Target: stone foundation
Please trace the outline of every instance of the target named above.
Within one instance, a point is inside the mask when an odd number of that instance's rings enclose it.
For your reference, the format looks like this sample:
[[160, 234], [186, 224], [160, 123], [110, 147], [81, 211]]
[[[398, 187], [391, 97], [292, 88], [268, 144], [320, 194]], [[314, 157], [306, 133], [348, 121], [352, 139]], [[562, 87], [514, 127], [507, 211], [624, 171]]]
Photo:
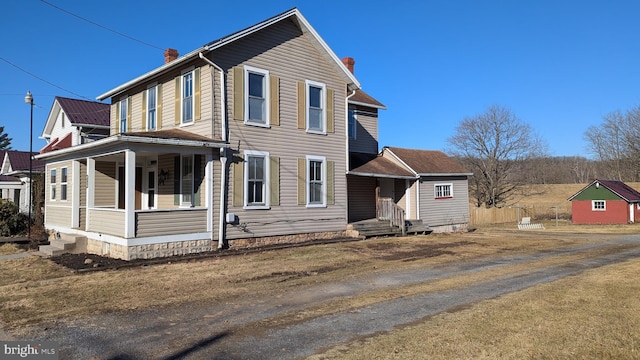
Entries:
[[237, 249], [257, 248], [271, 245], [286, 244], [293, 244], [321, 240], [335, 239], [348, 237], [345, 231], [340, 231], [338, 232], [332, 232], [310, 233], [287, 235], [253, 238], [229, 240], [229, 244], [230, 248]]
[[462, 224], [455, 224], [436, 226], [430, 226], [434, 233], [444, 233], [463, 232], [467, 232], [468, 230], [468, 226], [467, 222]]
[[201, 240], [183, 241], [144, 245], [132, 246], [126, 246], [103, 242], [92, 239], [89, 239], [87, 245], [87, 252], [98, 255], [126, 260], [145, 259], [158, 258], [207, 252], [212, 250], [212, 244], [211, 240]]

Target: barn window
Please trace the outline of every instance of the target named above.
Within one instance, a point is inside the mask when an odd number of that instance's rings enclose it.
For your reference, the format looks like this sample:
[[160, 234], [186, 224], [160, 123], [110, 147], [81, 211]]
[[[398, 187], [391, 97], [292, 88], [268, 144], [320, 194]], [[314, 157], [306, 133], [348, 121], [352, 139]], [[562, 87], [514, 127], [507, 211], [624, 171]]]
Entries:
[[595, 211], [605, 211], [606, 209], [606, 202], [603, 200], [592, 200], [592, 210]]

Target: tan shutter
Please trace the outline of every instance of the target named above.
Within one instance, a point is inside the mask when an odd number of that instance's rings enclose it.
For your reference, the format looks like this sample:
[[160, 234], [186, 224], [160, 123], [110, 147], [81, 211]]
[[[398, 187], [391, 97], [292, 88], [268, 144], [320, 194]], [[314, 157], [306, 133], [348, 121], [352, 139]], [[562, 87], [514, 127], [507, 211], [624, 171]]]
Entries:
[[142, 131], [146, 131], [147, 129], [147, 124], [146, 126], [147, 120], [147, 113], [146, 115], [147, 109], [147, 95], [148, 89], [142, 92], [142, 109], [141, 113], [142, 115], [141, 121], [142, 119]]
[[127, 132], [131, 132], [132, 126], [132, 97], [128, 97], [127, 100], [127, 121], [126, 125], [127, 129]]
[[279, 206], [280, 202], [279, 195], [280, 197], [279, 181], [280, 177], [279, 168], [280, 158], [275, 156], [270, 156], [270, 177], [269, 181], [270, 191], [270, 206]]
[[176, 126], [180, 125], [181, 121], [181, 105], [180, 107], [181, 96], [180, 92], [181, 86], [181, 76], [179, 76], [175, 78], [175, 96], [174, 94], [175, 102], [175, 106], [174, 123]]
[[327, 89], [326, 106], [326, 117], [327, 133], [334, 133], [335, 131], [334, 105], [334, 89]]
[[328, 205], [335, 205], [335, 161], [327, 161], [326, 192], [327, 190], [326, 203]]
[[270, 78], [270, 125], [275, 126], [279, 126], [280, 124], [279, 113], [280, 109], [279, 108], [279, 77], [271, 75]]
[[297, 82], [297, 111], [298, 125], [298, 129], [306, 129], [306, 84], [303, 82]]
[[233, 70], [233, 119], [237, 121], [244, 121], [244, 71], [243, 67], [234, 67]]
[[197, 121], [201, 119], [201, 87], [200, 68], [196, 68], [194, 72], [194, 121]]
[[298, 158], [298, 182], [297, 180], [298, 188], [297, 195], [298, 205], [306, 205], [306, 158]]
[[115, 129], [114, 133], [117, 134], [119, 133], [120, 113], [121, 102], [119, 100], [116, 104], [115, 123]]
[[157, 88], [156, 101], [156, 129], [158, 130], [162, 128], [162, 84], [158, 84]]
[[[240, 161], [233, 164], [233, 207], [242, 207], [244, 204], [243, 189], [244, 191], [244, 161]], [[238, 154], [237, 158], [244, 158], [243, 154]]]

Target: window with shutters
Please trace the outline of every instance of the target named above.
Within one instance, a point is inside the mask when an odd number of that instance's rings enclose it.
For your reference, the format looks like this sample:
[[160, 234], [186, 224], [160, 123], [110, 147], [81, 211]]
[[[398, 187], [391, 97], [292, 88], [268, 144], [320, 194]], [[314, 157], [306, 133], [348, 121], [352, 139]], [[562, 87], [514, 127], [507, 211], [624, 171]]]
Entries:
[[245, 91], [244, 98], [244, 105], [245, 123], [260, 126], [269, 126], [269, 118], [269, 72], [261, 69], [245, 66], [244, 69], [244, 87]]
[[260, 151], [252, 151], [246, 150], [244, 156], [244, 207], [250, 209], [264, 209], [269, 207], [269, 190], [270, 168], [269, 153]]
[[325, 133], [326, 131], [325, 96], [326, 88], [325, 84], [306, 80], [306, 107], [307, 131], [312, 132]]
[[147, 119], [146, 124], [146, 130], [156, 130], [157, 113], [156, 115], [157, 107], [157, 100], [158, 90], [157, 92], [158, 86], [153, 86], [147, 89], [147, 98], [146, 109], [147, 107], [146, 116]]
[[306, 184], [307, 192], [306, 190], [307, 207], [322, 207], [326, 206], [326, 187], [327, 183], [326, 178], [326, 158], [317, 156], [306, 156]]
[[119, 132], [122, 133], [127, 132], [128, 103], [128, 99], [124, 99], [119, 102]]
[[190, 71], [182, 75], [181, 86], [181, 124], [191, 124], [194, 120], [194, 71]]

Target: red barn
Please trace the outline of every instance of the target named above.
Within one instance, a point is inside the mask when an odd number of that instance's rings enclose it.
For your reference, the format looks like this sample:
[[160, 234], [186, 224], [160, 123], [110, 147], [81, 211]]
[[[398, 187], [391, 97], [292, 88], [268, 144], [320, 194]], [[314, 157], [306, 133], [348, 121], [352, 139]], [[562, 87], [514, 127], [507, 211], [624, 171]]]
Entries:
[[596, 179], [591, 183], [568, 199], [572, 204], [572, 224], [621, 224], [634, 223], [636, 219], [640, 219], [640, 193], [622, 182], [615, 180], [602, 180]]

